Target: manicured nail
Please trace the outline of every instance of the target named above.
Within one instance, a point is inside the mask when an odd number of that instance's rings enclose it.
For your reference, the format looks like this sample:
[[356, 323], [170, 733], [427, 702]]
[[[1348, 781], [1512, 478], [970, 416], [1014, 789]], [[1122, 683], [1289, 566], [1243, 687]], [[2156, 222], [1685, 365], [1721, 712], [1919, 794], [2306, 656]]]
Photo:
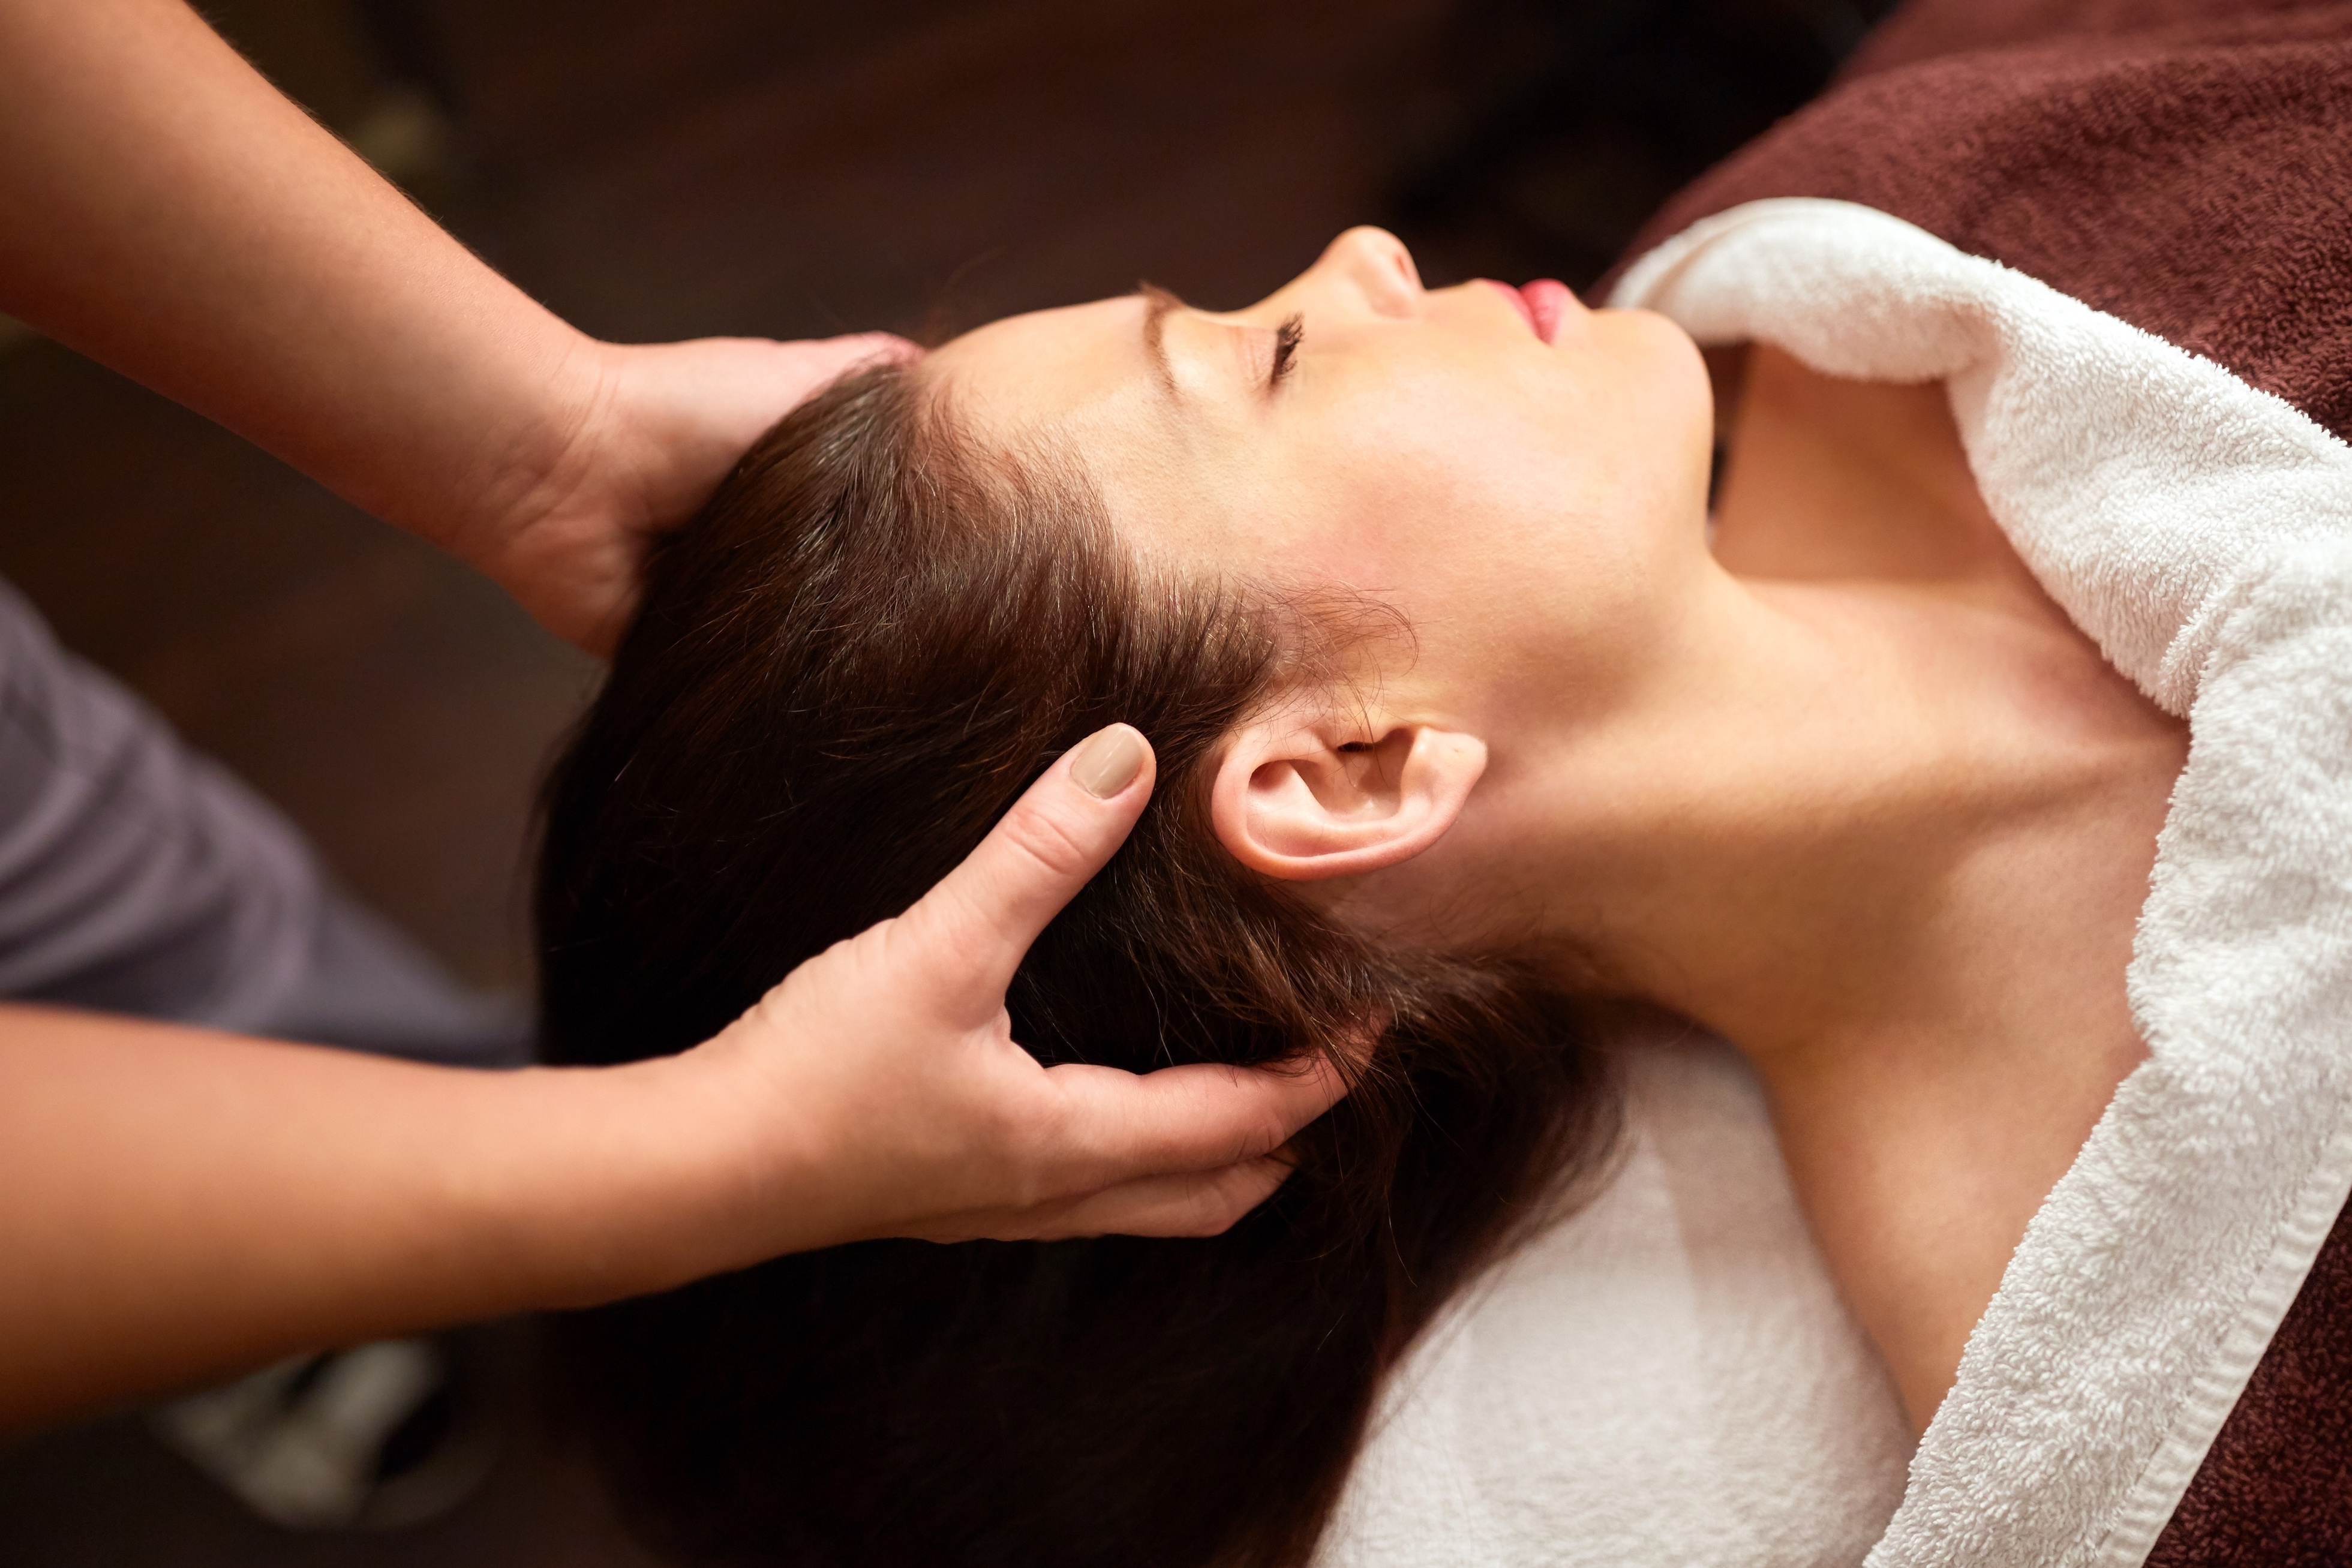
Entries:
[[1125, 790], [1140, 773], [1147, 751], [1141, 734], [1130, 726], [1119, 723], [1096, 732], [1076, 746], [1072, 752], [1071, 775], [1079, 785], [1098, 799], [1109, 799]]

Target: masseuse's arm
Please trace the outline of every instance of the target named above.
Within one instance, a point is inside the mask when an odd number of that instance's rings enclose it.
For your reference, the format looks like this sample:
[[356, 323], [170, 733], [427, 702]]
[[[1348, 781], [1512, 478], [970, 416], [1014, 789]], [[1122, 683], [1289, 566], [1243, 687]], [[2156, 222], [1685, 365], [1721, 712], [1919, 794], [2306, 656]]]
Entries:
[[644, 347], [601, 344], [570, 327], [486, 267], [268, 83], [179, 0], [0, 0], [0, 309], [251, 438], [370, 511], [446, 546], [497, 580], [561, 636], [604, 652], [625, 623], [646, 541], [691, 512], [757, 435], [809, 392], [859, 359], [909, 351], [884, 334], [804, 344], [729, 339]]
[[488, 1074], [19, 1006], [0, 1010], [0, 1427], [18, 1426], [287, 1353], [520, 1310], [588, 1304], [666, 1287], [793, 1250], [880, 1236], [1030, 1237], [1114, 1231], [1183, 1235], [1218, 1232], [1269, 1194], [1287, 1169], [1272, 1152], [1342, 1091], [1328, 1067], [1282, 1073], [1189, 1066], [1139, 1076], [1088, 1067], [1042, 1068], [1009, 1038], [1003, 993], [1026, 944], [1126, 836], [1151, 787], [1150, 748], [1118, 726], [1059, 761], [960, 869], [910, 910], [801, 966], [740, 1022], [693, 1052], [622, 1067]]

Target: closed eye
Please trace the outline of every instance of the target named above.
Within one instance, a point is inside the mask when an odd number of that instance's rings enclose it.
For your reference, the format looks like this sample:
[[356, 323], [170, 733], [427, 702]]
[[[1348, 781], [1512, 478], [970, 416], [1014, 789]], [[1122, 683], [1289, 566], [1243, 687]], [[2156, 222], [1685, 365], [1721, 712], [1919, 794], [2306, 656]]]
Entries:
[[1303, 316], [1295, 313], [1281, 322], [1276, 329], [1275, 345], [1267, 384], [1269, 391], [1278, 386], [1293, 367], [1297, 353], [1303, 340]]

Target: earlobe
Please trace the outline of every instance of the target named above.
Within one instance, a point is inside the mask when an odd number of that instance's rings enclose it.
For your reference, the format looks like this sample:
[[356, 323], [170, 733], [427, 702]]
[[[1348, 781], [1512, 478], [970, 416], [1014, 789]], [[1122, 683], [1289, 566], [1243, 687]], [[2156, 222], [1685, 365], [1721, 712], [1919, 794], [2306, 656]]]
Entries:
[[1281, 880], [1312, 880], [1361, 874], [1402, 862], [1427, 850], [1453, 826], [1486, 764], [1486, 747], [1477, 737], [1420, 724], [1394, 724], [1370, 740], [1339, 741], [1311, 723], [1277, 720], [1246, 728], [1233, 738], [1212, 788], [1212, 820], [1221, 842], [1247, 867]]

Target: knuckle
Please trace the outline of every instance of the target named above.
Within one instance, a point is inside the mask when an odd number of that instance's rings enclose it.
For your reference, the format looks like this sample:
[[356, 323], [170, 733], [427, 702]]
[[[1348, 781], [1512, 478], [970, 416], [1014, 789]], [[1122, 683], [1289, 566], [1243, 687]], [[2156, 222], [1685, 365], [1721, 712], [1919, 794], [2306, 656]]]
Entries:
[[1246, 1169], [1225, 1172], [1193, 1184], [1187, 1199], [1181, 1235], [1208, 1238], [1226, 1233], [1265, 1196]]
[[1073, 811], [1058, 805], [1035, 800], [1024, 803], [1003, 820], [999, 826], [1007, 846], [1056, 879], [1081, 876], [1091, 868], [1096, 853], [1091, 836]]
[[1055, 1110], [1034, 1095], [1011, 1089], [985, 1096], [971, 1108], [971, 1143], [990, 1173], [985, 1184], [1003, 1206], [1016, 1212], [1030, 1211], [1067, 1199], [1074, 1194], [1065, 1152], [1066, 1140], [1056, 1125]]
[[977, 1027], [1002, 1016], [1005, 973], [1003, 959], [1004, 934], [975, 903], [959, 891], [948, 890], [926, 899], [894, 923], [889, 933], [890, 955], [877, 983], [893, 987], [902, 1003], [958, 1019], [964, 1026]]
[[883, 955], [877, 966], [892, 984], [961, 987], [971, 975], [984, 969], [992, 934], [961, 898], [934, 896], [919, 902], [906, 916], [874, 928]]
[[[1223, 1165], [1263, 1157], [1286, 1142], [1294, 1131], [1280, 1105], [1269, 1102], [1279, 1089], [1237, 1068], [1220, 1097], [1219, 1114], [1203, 1120], [1211, 1122], [1195, 1140], [1194, 1154], [1214, 1159]], [[1247, 1100], [1239, 1105], [1234, 1101], [1246, 1094]]]

